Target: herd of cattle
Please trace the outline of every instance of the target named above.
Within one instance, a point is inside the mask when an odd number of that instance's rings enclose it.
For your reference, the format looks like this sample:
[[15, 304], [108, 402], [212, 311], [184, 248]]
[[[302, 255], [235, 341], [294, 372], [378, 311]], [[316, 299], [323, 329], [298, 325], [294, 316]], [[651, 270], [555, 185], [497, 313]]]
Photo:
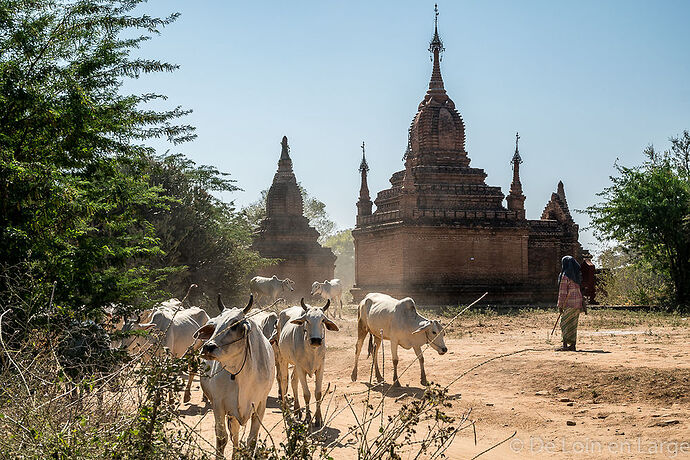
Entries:
[[[278, 313], [269, 310], [281, 293], [294, 290], [294, 284], [290, 279], [280, 280], [274, 276], [270, 278], [255, 277], [250, 284], [251, 292], [248, 304], [243, 308], [225, 306], [219, 293], [218, 298], [219, 315], [211, 319], [201, 307], [184, 307], [184, 302], [172, 299], [115, 326], [123, 331], [148, 330], [150, 334], [135, 334], [112, 345], [126, 348], [130, 353], [146, 356], [148, 349], [178, 357], [199, 349], [206, 366], [199, 372], [204, 399], [210, 401], [215, 421], [217, 458], [222, 458], [228, 438], [226, 419], [234, 449], [238, 446], [240, 426], [251, 420], [248, 442], [255, 442], [265, 412], [268, 395], [276, 378], [280, 398], [284, 401], [288, 391], [288, 377], [292, 371], [290, 378], [295, 412], [300, 410], [298, 386], [302, 387], [306, 418], [317, 428], [323, 426], [321, 407], [326, 345], [326, 331], [339, 331], [338, 325], [327, 316], [330, 305], [338, 303], [342, 309], [342, 287], [338, 279], [312, 285], [312, 295], [319, 294], [327, 300], [323, 307], [310, 306], [302, 299], [299, 305], [289, 307]], [[369, 335], [369, 355], [373, 354], [377, 380], [383, 381], [376, 358], [382, 340], [390, 340], [394, 371], [393, 384], [398, 385], [398, 346], [415, 351], [420, 363], [422, 384], [427, 385], [421, 346], [428, 344], [441, 355], [447, 352], [443, 329], [439, 322], [426, 319], [417, 312], [414, 301], [410, 298], [398, 300], [384, 294], [370, 293], [359, 304], [355, 362], [351, 377], [356, 382], [359, 355], [365, 338]], [[315, 412], [312, 420], [310, 411], [311, 393], [307, 384], [307, 376], [315, 376]], [[190, 367], [183, 402], [190, 401], [193, 371]], [[259, 299], [273, 304], [263, 309], [252, 309], [253, 304]]]

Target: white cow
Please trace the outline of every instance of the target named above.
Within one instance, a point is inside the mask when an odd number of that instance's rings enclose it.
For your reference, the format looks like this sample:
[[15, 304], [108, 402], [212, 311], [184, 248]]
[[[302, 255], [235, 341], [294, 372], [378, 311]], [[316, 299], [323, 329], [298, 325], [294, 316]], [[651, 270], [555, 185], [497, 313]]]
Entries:
[[180, 311], [185, 309], [184, 304], [188, 297], [192, 289], [199, 287], [197, 284], [191, 284], [188, 289], [185, 296], [182, 300], [175, 298], [171, 298], [165, 301], [161, 302], [152, 309], [142, 310], [139, 314], [139, 321], [143, 323], [150, 322], [151, 316], [154, 310], [159, 309], [167, 309], [173, 312]]
[[185, 308], [180, 300], [176, 298], [171, 298], [158, 304], [154, 308], [141, 310], [139, 313], [139, 321], [142, 323], [147, 323], [151, 322], [152, 314], [157, 310], [167, 310], [173, 313], [184, 310]]
[[[330, 300], [334, 305], [338, 313], [339, 318], [342, 319], [342, 300], [343, 288], [339, 279], [333, 279], [329, 281], [327, 279], [322, 283], [316, 281], [312, 284], [311, 293], [312, 296], [319, 295], [325, 300]], [[335, 310], [332, 315], [335, 319]]]
[[408, 349], [413, 348], [419, 360], [421, 372], [421, 385], [427, 385], [424, 363], [421, 347], [427, 343], [441, 355], [447, 353], [447, 348], [444, 342], [444, 334], [443, 329], [439, 321], [426, 319], [417, 312], [414, 301], [409, 297], [399, 300], [385, 294], [377, 293], [370, 293], [360, 303], [358, 313], [358, 336], [355, 352], [355, 362], [351, 377], [356, 382], [358, 361], [364, 339], [370, 333], [368, 356], [373, 352], [376, 377], [379, 382], [384, 381], [378, 366], [377, 355], [382, 339], [390, 340], [394, 372], [393, 376], [394, 386], [399, 386], [397, 370], [398, 360], [398, 346]]
[[226, 416], [234, 451], [239, 445], [239, 427], [246, 424], [251, 417], [251, 426], [248, 438], [249, 443], [255, 442], [265, 412], [267, 397], [273, 384], [275, 360], [272, 346], [262, 332], [260, 324], [244, 316], [250, 311], [253, 297], [244, 309], [236, 308], [224, 308], [219, 295], [219, 306], [223, 312], [197, 331], [196, 337], [207, 342], [202, 347], [202, 357], [208, 360], [210, 369], [200, 377], [203, 394], [211, 401], [214, 415], [216, 435], [216, 458], [221, 459], [227, 443]]
[[[201, 342], [195, 339], [194, 335], [197, 330], [208, 322], [209, 318], [205, 311], [197, 307], [193, 307], [176, 311], [164, 307], [154, 309], [151, 313], [149, 321], [145, 323], [126, 323], [123, 331], [134, 329], [139, 330], [147, 330], [151, 332], [148, 336], [142, 336], [130, 337], [127, 341], [127, 347], [131, 354], [138, 353], [142, 350], [160, 345], [155, 351], [159, 353], [166, 349], [176, 358], [182, 358], [188, 350], [196, 350], [201, 346]], [[188, 381], [184, 393], [183, 402], [189, 402], [191, 395], [191, 386], [194, 374], [191, 364], [188, 370]]]
[[294, 291], [295, 282], [287, 278], [281, 280], [275, 274], [271, 278], [256, 276], [250, 280], [249, 286], [251, 294], [253, 295], [258, 305], [261, 305], [261, 300], [266, 299], [268, 303], [273, 302], [284, 293]]
[[287, 387], [288, 365], [293, 364], [294, 368], [291, 379], [294, 399], [294, 407], [297, 412], [300, 408], [298, 393], [298, 380], [302, 387], [306, 411], [306, 419], [310, 419], [309, 407], [311, 395], [305, 377], [315, 375], [315, 396], [316, 400], [315, 427], [321, 427], [323, 423], [321, 411], [322, 393], [322, 386], [326, 348], [325, 337], [325, 330], [339, 331], [338, 326], [326, 317], [325, 313], [330, 305], [330, 300], [321, 308], [306, 305], [302, 297], [300, 306], [291, 307], [282, 311], [279, 317], [277, 330], [279, 335], [278, 341], [279, 357], [279, 386], [281, 397], [287, 395]]
[[256, 309], [252, 309], [247, 316], [251, 318], [253, 322], [259, 325], [262, 332], [267, 339], [270, 339], [274, 334], [278, 319], [278, 315], [274, 312], [268, 311], [263, 311]]

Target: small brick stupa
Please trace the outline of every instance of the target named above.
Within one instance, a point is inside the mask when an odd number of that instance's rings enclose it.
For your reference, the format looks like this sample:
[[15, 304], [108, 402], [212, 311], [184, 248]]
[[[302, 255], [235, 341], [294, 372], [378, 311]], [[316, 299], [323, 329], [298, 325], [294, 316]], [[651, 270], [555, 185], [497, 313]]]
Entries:
[[464, 121], [445, 89], [440, 67], [443, 44], [439, 36], [436, 19], [434, 34], [430, 44], [433, 66], [428, 89], [410, 126], [404, 169], [394, 173], [390, 179], [390, 188], [380, 191], [372, 204], [367, 183], [368, 166], [364, 157], [360, 166], [361, 182], [356, 226], [353, 232], [355, 248], [355, 286], [351, 292], [357, 301], [370, 292], [383, 292], [398, 297], [411, 296], [420, 301], [434, 304], [468, 302], [488, 291], [485, 302], [523, 303], [533, 301], [555, 301], [557, 292], [556, 278], [560, 270], [562, 255], [572, 255], [581, 261], [586, 255], [578, 241], [578, 228], [568, 209], [563, 184], [559, 183], [539, 220], [528, 220], [525, 215], [525, 197], [520, 179], [521, 158], [517, 141], [512, 158], [513, 178], [508, 196], [504, 196], [500, 187], [487, 185], [485, 170], [471, 166], [466, 146], [466, 133]]
[[333, 278], [336, 257], [330, 249], [322, 247], [318, 242], [319, 234], [317, 230], [309, 225], [308, 219], [304, 216], [302, 195], [292, 168], [287, 137], [283, 137], [281, 144], [282, 148], [277, 170], [266, 198], [266, 218], [262, 221], [254, 239], [253, 246], [263, 258], [282, 259], [278, 264], [266, 267], [259, 271], [259, 275], [268, 276], [276, 275], [282, 279], [288, 277], [296, 283], [294, 297], [309, 296], [312, 282]]

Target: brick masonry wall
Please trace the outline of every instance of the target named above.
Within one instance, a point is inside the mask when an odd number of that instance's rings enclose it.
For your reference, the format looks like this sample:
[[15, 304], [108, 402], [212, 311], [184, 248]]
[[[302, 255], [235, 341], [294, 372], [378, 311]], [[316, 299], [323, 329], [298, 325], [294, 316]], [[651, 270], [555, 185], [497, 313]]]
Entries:
[[556, 279], [560, 270], [560, 260], [565, 254], [581, 258], [581, 248], [574, 235], [564, 235], [558, 223], [553, 222], [553, 228], [539, 234], [531, 233], [528, 227], [493, 227], [403, 226], [400, 222], [396, 228], [382, 227], [377, 230], [358, 230], [354, 231], [356, 256], [356, 283], [352, 296], [358, 301], [369, 292], [384, 292], [399, 298], [409, 296], [428, 304], [452, 304], [470, 302], [485, 292], [490, 292], [483, 302], [513, 303], [554, 302], [557, 296]]

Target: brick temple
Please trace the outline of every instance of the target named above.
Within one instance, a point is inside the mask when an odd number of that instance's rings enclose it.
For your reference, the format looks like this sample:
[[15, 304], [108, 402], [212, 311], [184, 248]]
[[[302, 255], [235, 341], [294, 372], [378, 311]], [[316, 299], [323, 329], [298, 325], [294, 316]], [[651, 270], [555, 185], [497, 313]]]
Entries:
[[355, 285], [351, 293], [357, 302], [368, 292], [383, 292], [398, 297], [410, 296], [421, 302], [435, 304], [468, 302], [488, 291], [486, 302], [518, 303], [555, 301], [557, 297], [557, 276], [560, 271], [560, 260], [565, 255], [572, 255], [580, 261], [587, 255], [578, 242], [578, 228], [569, 211], [563, 183], [559, 182], [539, 220], [527, 220], [525, 214], [525, 197], [520, 179], [520, 156], [517, 137], [512, 159], [513, 177], [509, 193], [506, 198], [499, 187], [487, 185], [485, 170], [470, 166], [470, 159], [465, 147], [466, 133], [463, 119], [445, 89], [440, 67], [440, 55], [444, 51], [436, 19], [434, 33], [429, 49], [433, 57], [433, 67], [428, 89], [409, 128], [408, 144], [404, 157], [404, 169], [394, 173], [390, 179], [391, 187], [379, 192], [372, 204], [367, 183], [368, 166], [362, 146], [361, 182], [356, 224], [353, 234], [355, 246]]
[[302, 195], [293, 171], [287, 137], [283, 137], [281, 144], [281, 153], [277, 170], [266, 198], [266, 216], [254, 236], [253, 247], [262, 257], [281, 260], [278, 264], [262, 268], [258, 274], [264, 276], [276, 275], [282, 279], [287, 277], [295, 281], [295, 298], [303, 296], [308, 298], [313, 282], [333, 278], [336, 257], [330, 249], [322, 247], [318, 242], [319, 234], [317, 230], [309, 225], [308, 219], [304, 216]]

